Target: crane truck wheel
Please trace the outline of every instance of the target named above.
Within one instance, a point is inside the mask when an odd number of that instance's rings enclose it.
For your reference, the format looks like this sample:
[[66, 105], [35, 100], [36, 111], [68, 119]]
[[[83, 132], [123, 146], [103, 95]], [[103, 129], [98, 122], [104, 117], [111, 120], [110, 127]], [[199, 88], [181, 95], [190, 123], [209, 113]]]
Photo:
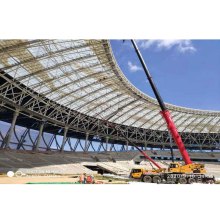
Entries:
[[161, 182], [161, 178], [158, 176], [154, 176], [153, 178], [153, 182], [156, 183], [160, 182], [159, 183]]
[[186, 184], [187, 182], [186, 178], [180, 178], [179, 181], [180, 184]]
[[189, 184], [195, 183], [197, 181], [193, 178], [189, 178], [188, 181]]
[[143, 182], [151, 183], [152, 182], [152, 178], [149, 176], [144, 176], [143, 178]]

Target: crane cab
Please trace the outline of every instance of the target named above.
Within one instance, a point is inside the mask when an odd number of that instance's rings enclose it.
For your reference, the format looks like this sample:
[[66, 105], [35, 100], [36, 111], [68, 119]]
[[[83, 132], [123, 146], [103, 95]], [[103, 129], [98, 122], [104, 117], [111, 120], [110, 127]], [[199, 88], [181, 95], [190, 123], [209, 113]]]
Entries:
[[194, 164], [187, 164], [182, 166], [181, 167], [179, 163], [175, 162], [173, 163], [171, 163], [168, 168], [168, 172], [177, 173], [191, 173], [193, 172]]
[[168, 172], [181, 172], [181, 168], [179, 163], [171, 163], [168, 168]]
[[168, 168], [168, 172], [179, 173], [206, 173], [206, 168], [205, 170], [204, 164], [186, 164], [182, 166], [179, 165], [181, 164], [174, 162], [176, 163], [171, 163]]
[[142, 175], [146, 173], [156, 173], [156, 171], [154, 170], [148, 170], [141, 168], [135, 168], [131, 170], [130, 177], [133, 178], [138, 179], [142, 178]]
[[136, 179], [142, 178], [141, 177], [143, 173], [143, 169], [141, 168], [135, 168], [131, 170], [131, 174], [129, 175], [133, 178], [137, 178]]

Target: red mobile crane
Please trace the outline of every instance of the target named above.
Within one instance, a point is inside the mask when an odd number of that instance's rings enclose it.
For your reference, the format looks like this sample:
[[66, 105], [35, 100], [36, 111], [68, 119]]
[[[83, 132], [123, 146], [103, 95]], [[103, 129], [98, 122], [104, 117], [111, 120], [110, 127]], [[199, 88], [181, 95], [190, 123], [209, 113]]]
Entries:
[[148, 182], [152, 182], [150, 181], [156, 182], [164, 180], [168, 180], [170, 179], [176, 182], [185, 183], [191, 183], [199, 181], [205, 182], [208, 180], [215, 181], [214, 176], [210, 177], [205, 175], [206, 171], [204, 164], [193, 164], [188, 154], [179, 134], [170, 114], [163, 101], [156, 87], [152, 77], [136, 44], [133, 38], [131, 41], [137, 54], [140, 61], [148, 79], [151, 86], [158, 102], [161, 108], [160, 113], [165, 120], [167, 125], [168, 130], [171, 134], [183, 158], [185, 165], [182, 166], [178, 163], [171, 163], [169, 167], [167, 172], [162, 169], [155, 170], [155, 172], [144, 172], [141, 169], [142, 174], [141, 177], [143, 181]]

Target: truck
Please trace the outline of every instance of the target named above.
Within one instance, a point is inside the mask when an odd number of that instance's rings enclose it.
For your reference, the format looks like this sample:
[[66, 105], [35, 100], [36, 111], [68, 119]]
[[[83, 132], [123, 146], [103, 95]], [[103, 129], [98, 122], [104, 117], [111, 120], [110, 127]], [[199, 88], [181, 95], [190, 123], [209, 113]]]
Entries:
[[170, 164], [167, 170], [166, 169], [160, 170], [155, 169], [149, 170], [141, 168], [136, 168], [132, 169], [129, 178], [139, 179], [143, 182], [150, 183], [163, 183], [161, 182], [172, 183], [188, 184], [197, 183], [215, 183], [215, 177], [212, 175], [208, 175], [204, 174], [206, 173], [205, 169], [202, 168], [197, 170], [200, 172], [196, 172], [196, 168], [193, 172], [187, 171], [187, 172], [183, 170], [185, 168], [178, 163], [174, 163], [176, 162]]

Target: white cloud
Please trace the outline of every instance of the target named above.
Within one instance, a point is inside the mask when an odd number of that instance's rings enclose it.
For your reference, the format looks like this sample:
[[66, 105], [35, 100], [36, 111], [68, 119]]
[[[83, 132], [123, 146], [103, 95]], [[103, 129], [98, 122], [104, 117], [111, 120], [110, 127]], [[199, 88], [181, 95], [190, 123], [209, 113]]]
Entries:
[[178, 50], [179, 51], [183, 53], [187, 51], [191, 51], [192, 52], [196, 51], [196, 49], [193, 45], [191, 41], [192, 40], [186, 40], [170, 39], [167, 39], [163, 40], [145, 40], [139, 41], [140, 47], [144, 48], [145, 49], [149, 48], [154, 45], [158, 48], [156, 49], [168, 49], [166, 50], [173, 48], [171, 47], [176, 47]]
[[138, 66], [134, 65], [129, 61], [128, 62], [129, 69], [131, 72], [135, 72], [139, 70], [142, 70], [142, 68]]
[[179, 51], [184, 53], [186, 51], [193, 51], [191, 52], [195, 51], [197, 51], [195, 50], [197, 49], [192, 46], [182, 47], [182, 46], [181, 44], [178, 48]]

